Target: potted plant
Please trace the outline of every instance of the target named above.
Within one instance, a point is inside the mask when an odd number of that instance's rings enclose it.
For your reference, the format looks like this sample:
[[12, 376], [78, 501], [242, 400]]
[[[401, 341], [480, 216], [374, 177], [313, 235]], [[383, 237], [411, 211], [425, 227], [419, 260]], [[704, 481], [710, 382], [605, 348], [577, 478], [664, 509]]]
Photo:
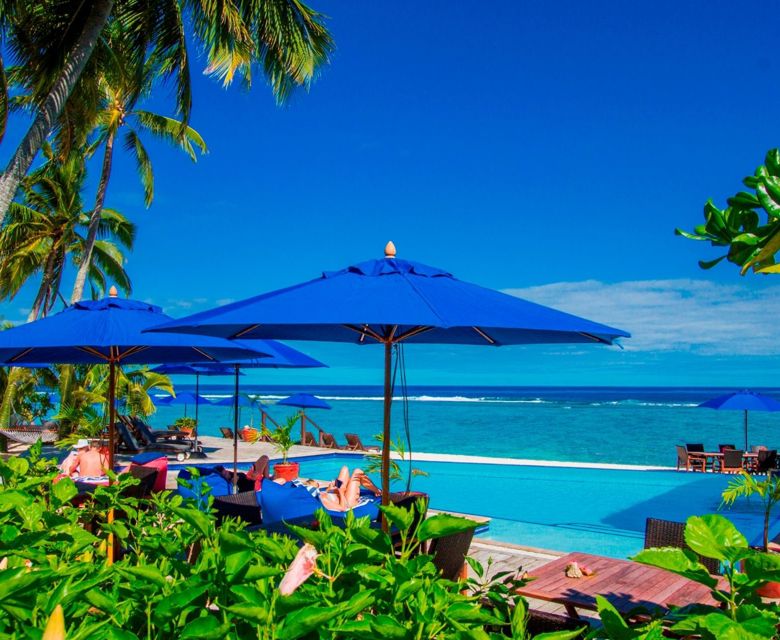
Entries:
[[194, 418], [190, 417], [181, 417], [177, 418], [169, 428], [175, 431], [180, 431], [184, 433], [188, 436], [191, 436], [194, 430], [196, 423]]
[[[765, 480], [758, 480], [743, 470], [740, 475], [729, 483], [722, 495], [723, 505], [732, 505], [739, 497], [749, 498], [757, 495], [763, 504], [764, 517], [763, 526], [763, 542], [762, 547], [764, 552], [769, 552], [769, 531], [771, 512], [780, 501], [780, 479], [769, 472]], [[766, 598], [780, 599], [780, 582], [768, 582], [755, 592]]]
[[299, 463], [295, 462], [288, 462], [288, 453], [294, 443], [291, 435], [292, 431], [298, 420], [298, 415], [287, 417], [286, 423], [278, 425], [271, 435], [271, 441], [274, 447], [282, 457], [282, 462], [274, 465], [274, 473], [275, 477], [287, 480], [293, 480], [299, 476]]

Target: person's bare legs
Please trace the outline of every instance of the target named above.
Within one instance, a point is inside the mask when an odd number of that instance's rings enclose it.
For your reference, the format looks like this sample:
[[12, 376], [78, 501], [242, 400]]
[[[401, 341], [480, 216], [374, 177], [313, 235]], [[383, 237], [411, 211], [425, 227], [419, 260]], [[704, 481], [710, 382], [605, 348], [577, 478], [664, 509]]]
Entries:
[[377, 495], [381, 495], [381, 489], [374, 484], [371, 480], [365, 473], [365, 472], [358, 468], [354, 470], [352, 478], [358, 481], [361, 486], [371, 491]]
[[336, 479], [340, 482], [340, 486], [344, 489], [350, 480], [350, 475], [348, 467], [345, 464], [341, 469]]
[[326, 509], [333, 511], [345, 511], [350, 508], [342, 502], [342, 497], [340, 493], [320, 493], [319, 497], [322, 504]]

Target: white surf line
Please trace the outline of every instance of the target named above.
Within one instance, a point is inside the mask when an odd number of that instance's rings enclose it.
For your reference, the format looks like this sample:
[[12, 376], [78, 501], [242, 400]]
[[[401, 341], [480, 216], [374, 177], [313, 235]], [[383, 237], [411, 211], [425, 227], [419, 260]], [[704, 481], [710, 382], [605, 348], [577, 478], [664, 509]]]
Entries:
[[[414, 452], [411, 457], [412, 461], [445, 462], [473, 464], [484, 464], [545, 467], [563, 467], [610, 470], [653, 471], [666, 471], [675, 470], [675, 467], [667, 466], [638, 465], [614, 463], [599, 463], [526, 459], [464, 455], [456, 454], [424, 453]], [[402, 459], [393, 452], [390, 456], [396, 459]], [[352, 454], [360, 452], [341, 452]]]

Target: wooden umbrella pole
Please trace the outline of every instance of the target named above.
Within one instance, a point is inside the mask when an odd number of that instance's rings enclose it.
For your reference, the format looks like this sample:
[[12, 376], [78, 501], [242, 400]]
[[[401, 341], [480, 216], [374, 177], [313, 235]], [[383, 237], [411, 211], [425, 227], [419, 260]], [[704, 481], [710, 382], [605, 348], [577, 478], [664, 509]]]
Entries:
[[306, 417], [305, 413], [303, 409], [300, 410], [301, 433], [301, 444], [306, 444], [306, 439], [305, 437], [306, 433], [306, 429], [305, 425]]
[[[109, 448], [107, 460], [107, 465], [109, 473], [113, 473], [114, 465], [115, 435], [115, 422], [116, 418], [115, 405], [115, 387], [116, 381], [115, 362], [112, 357], [109, 361], [108, 401], [109, 427]], [[107, 564], [112, 565], [115, 558], [115, 554], [114, 537], [113, 533], [109, 533], [106, 541]], [[107, 521], [110, 526], [114, 522], [114, 511], [112, 507], [107, 514]], [[109, 474], [109, 485], [111, 482], [111, 477]]]
[[192, 434], [195, 441], [197, 441], [197, 436], [199, 413], [199, 374], [196, 370], [195, 376], [196, 380], [195, 399], [195, 422]]
[[745, 448], [746, 453], [748, 450], [748, 410], [744, 410], [744, 428]]
[[[390, 426], [392, 397], [391, 380], [392, 342], [389, 340], [384, 343], [385, 350], [384, 371], [384, 404], [383, 427], [382, 458], [382, 468], [381, 472], [382, 488], [382, 505], [389, 505], [390, 481], [389, 467], [390, 459]], [[388, 531], [388, 525], [387, 520], [383, 517], [382, 526], [384, 531]]]
[[234, 405], [234, 420], [233, 467], [233, 476], [232, 480], [233, 484], [233, 494], [237, 493], [237, 484], [238, 440], [239, 418], [238, 408], [239, 400], [239, 365], [235, 365]]

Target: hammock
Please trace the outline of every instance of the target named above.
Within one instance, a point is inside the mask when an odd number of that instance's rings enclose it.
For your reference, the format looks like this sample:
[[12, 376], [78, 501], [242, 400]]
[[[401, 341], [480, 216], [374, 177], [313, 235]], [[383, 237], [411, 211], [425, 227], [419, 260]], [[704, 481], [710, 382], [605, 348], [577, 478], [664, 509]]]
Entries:
[[46, 444], [55, 442], [58, 437], [57, 431], [41, 427], [29, 426], [22, 428], [17, 428], [11, 427], [4, 429], [0, 429], [0, 434], [12, 441], [24, 444], [33, 444], [39, 439]]

